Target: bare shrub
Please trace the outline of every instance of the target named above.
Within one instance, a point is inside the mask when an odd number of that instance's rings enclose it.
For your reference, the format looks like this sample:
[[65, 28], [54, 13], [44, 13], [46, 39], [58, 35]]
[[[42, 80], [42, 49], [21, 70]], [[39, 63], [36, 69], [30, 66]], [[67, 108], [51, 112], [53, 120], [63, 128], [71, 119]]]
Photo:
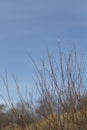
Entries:
[[[59, 57], [57, 62], [57, 58], [47, 52], [48, 60], [41, 60], [41, 66], [37, 66], [32, 58], [31, 59], [34, 66], [35, 71], [34, 80], [35, 86], [37, 90], [38, 100], [34, 100], [35, 104], [33, 104], [33, 99], [31, 99], [29, 94], [30, 101], [29, 102], [25, 101], [23, 97], [20, 92], [19, 86], [17, 83], [16, 79], [14, 78], [17, 89], [18, 94], [21, 102], [19, 109], [16, 108], [12, 101], [9, 91], [8, 81], [7, 76], [3, 79], [8, 95], [9, 102], [12, 113], [12, 116], [16, 116], [17, 120], [16, 124], [20, 126], [22, 130], [26, 129], [33, 130], [74, 130], [86, 130], [87, 128], [86, 121], [87, 123], [87, 94], [85, 89], [84, 74], [84, 69], [83, 54], [79, 61], [77, 57], [76, 51], [68, 51], [67, 54], [63, 54], [59, 47]], [[32, 101], [32, 107], [31, 112], [34, 107], [34, 117], [33, 119], [31, 115], [30, 117], [29, 111], [26, 111], [26, 104], [28, 106], [27, 110], [31, 110], [30, 109], [29, 103], [30, 105]], [[27, 117], [28, 113], [30, 118], [27, 118]], [[33, 95], [33, 93], [30, 94]], [[84, 129], [83, 127], [84, 124]]]
[[[87, 104], [87, 99], [86, 101], [87, 92], [85, 98], [84, 96], [85, 88], [84, 77], [84, 69], [83, 54], [79, 62], [77, 55], [75, 50], [74, 48], [74, 52], [72, 51], [68, 51], [68, 53], [66, 55], [61, 52], [59, 48], [59, 61], [52, 55], [48, 53], [48, 63], [47, 65], [47, 61], [43, 60], [41, 62], [42, 65], [41, 68], [36, 66], [34, 60], [32, 60], [35, 68], [36, 79], [34, 80], [40, 97], [39, 101], [39, 105], [37, 109], [37, 114], [42, 117], [45, 118], [49, 116], [50, 116], [50, 120], [49, 117], [47, 122], [48, 122], [50, 129], [56, 130], [59, 129], [63, 130], [67, 129], [67, 130], [76, 128], [80, 129], [78, 124], [80, 124], [77, 122], [84, 122], [84, 120], [87, 120], [87, 109], [85, 104]], [[78, 118], [79, 114], [76, 114], [79, 110], [81, 116], [80, 118], [79, 116], [80, 120]], [[84, 109], [85, 107], [85, 111]]]

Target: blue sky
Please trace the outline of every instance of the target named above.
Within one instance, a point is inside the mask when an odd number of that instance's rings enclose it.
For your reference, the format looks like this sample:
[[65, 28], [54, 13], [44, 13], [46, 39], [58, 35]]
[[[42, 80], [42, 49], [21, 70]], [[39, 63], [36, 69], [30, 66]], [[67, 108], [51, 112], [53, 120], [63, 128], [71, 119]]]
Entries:
[[[12, 86], [14, 81], [12, 79], [12, 74], [15, 73], [19, 80], [20, 85], [28, 86], [26, 85], [30, 84], [32, 87], [32, 81], [33, 69], [32, 64], [28, 58], [27, 57], [28, 53], [32, 55], [38, 65], [39, 60], [45, 55], [47, 47], [52, 53], [56, 53], [57, 49], [57, 45], [59, 41], [60, 41], [62, 48], [67, 51], [67, 49], [72, 49], [73, 45], [73, 40], [74, 40], [78, 54], [81, 54], [83, 51], [85, 55], [85, 59], [86, 61], [87, 53], [87, 0], [72, 0], [74, 1], [68, 0], [17, 0], [0, 0], [0, 75], [4, 75], [5, 71], [7, 71], [9, 79], [11, 86], [11, 91], [14, 91], [14, 88]], [[2, 87], [0, 88], [2, 93], [4, 91]], [[0, 83], [3, 87], [1, 79]]]

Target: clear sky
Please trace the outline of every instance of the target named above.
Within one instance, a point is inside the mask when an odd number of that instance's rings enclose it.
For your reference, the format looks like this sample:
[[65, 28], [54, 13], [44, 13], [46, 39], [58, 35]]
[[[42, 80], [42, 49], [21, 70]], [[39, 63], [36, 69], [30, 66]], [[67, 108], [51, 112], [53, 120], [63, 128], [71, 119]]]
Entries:
[[[80, 53], [84, 52], [85, 56], [85, 60], [87, 56], [87, 0], [56, 0], [0, 0], [0, 76], [4, 75], [5, 71], [7, 71], [9, 79], [11, 86], [11, 91], [14, 91], [14, 88], [12, 86], [13, 82], [12, 78], [12, 74], [15, 73], [19, 80], [20, 85], [24, 85], [25, 86], [29, 84], [31, 85], [33, 83], [30, 83], [32, 79], [33, 71], [32, 63], [28, 60], [27, 55], [28, 53], [32, 55], [36, 62], [38, 63], [45, 53], [47, 48], [53, 53], [55, 53], [57, 47], [58, 41], [60, 41], [63, 49], [65, 50], [70, 49], [73, 47], [73, 39], [76, 45], [77, 51], [80, 55]], [[0, 80], [0, 84], [1, 86], [0, 91], [3, 92], [2, 83], [1, 78]]]

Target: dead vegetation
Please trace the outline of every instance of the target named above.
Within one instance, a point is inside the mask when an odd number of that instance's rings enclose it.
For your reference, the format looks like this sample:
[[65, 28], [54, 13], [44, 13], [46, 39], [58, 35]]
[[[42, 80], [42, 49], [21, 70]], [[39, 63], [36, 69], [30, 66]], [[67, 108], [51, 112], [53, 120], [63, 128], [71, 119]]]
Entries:
[[32, 101], [32, 105], [34, 109], [33, 114], [34, 115], [31, 122], [30, 122], [29, 118], [30, 120], [29, 114], [27, 118], [24, 117], [23, 114], [26, 110], [25, 107], [27, 103], [27, 109], [31, 110], [29, 108], [29, 106], [30, 102], [25, 101], [21, 95], [17, 83], [16, 84], [19, 96], [23, 106], [22, 107], [21, 112], [22, 112], [20, 117], [19, 119], [20, 111], [17, 110], [12, 102], [9, 92], [9, 89], [7, 84], [7, 78], [5, 79], [4, 80], [6, 87], [9, 99], [10, 104], [13, 111], [12, 116], [17, 115], [17, 119], [14, 126], [14, 124], [9, 125], [5, 128], [2, 130], [10, 130], [12, 129], [17, 130], [21, 129], [22, 130], [69, 130], [87, 130], [87, 90], [86, 85], [84, 81], [84, 75], [85, 69], [84, 67], [83, 54], [79, 61], [77, 57], [76, 51], [74, 48], [74, 52], [72, 51], [68, 51], [66, 55], [61, 52], [60, 47], [59, 49], [58, 60], [52, 55], [48, 52], [47, 57], [48, 55], [48, 61], [47, 58], [45, 63], [45, 59], [41, 61], [41, 68], [37, 66], [32, 58], [31, 59], [34, 66], [35, 72], [35, 76], [34, 80], [35, 86], [33, 86], [37, 88], [38, 101]]

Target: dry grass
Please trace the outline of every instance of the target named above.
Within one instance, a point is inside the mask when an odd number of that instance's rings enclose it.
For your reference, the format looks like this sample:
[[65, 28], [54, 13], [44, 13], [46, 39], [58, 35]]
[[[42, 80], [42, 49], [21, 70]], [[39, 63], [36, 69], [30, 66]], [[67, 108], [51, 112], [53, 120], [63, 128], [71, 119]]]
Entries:
[[[23, 130], [48, 130], [46, 129], [51, 130], [49, 129], [54, 130], [87, 130], [87, 111], [85, 112], [86, 116], [83, 116], [82, 118], [82, 114], [79, 112], [74, 113], [74, 115], [71, 114], [73, 113], [65, 113], [62, 117], [62, 114], [59, 118], [58, 115], [54, 114], [53, 116], [55, 117], [52, 117], [52, 115], [49, 116], [44, 119], [42, 119], [36, 122], [31, 124], [32, 125], [26, 126], [27, 127]], [[9, 126], [1, 130], [22, 130], [21, 127], [16, 126], [12, 127], [14, 126]], [[72, 121], [72, 117], [73, 115], [74, 119]]]

